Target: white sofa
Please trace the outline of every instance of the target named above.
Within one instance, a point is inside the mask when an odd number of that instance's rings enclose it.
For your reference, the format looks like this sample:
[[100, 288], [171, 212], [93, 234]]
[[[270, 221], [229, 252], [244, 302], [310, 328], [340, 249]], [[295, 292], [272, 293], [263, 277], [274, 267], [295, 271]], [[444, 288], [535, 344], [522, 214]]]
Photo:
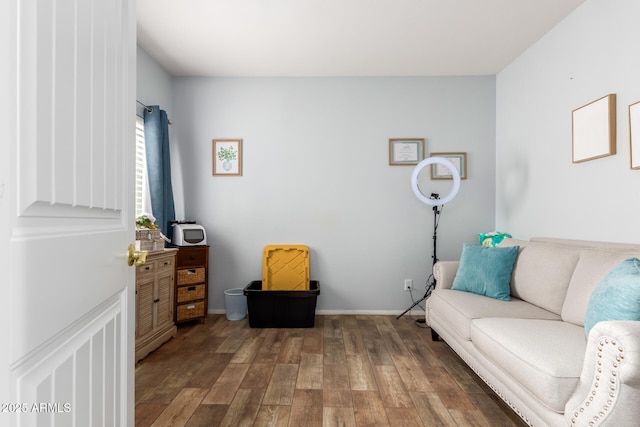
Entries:
[[607, 274], [622, 261], [635, 257], [640, 258], [640, 246], [546, 238], [536, 238], [528, 241], [505, 239], [499, 247], [520, 246], [510, 281], [511, 301], [503, 301], [474, 293], [451, 289], [460, 261], [439, 261], [434, 267], [436, 286], [428, 301], [426, 317], [434, 339], [442, 338], [527, 424], [534, 426], [640, 426], [640, 321], [601, 321], [592, 328], [587, 339], [584, 328], [585, 314], [591, 293]]

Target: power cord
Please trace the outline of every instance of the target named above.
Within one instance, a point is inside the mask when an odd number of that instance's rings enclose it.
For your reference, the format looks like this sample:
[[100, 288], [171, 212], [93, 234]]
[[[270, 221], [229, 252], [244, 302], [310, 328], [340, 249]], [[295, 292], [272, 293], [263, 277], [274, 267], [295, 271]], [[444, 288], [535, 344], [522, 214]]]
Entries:
[[[425, 297], [421, 298], [420, 300], [416, 301], [413, 296], [413, 288], [409, 292], [411, 301], [415, 304], [412, 308], [416, 307], [422, 310], [426, 314], [426, 305], [424, 308], [420, 303], [427, 300], [435, 286], [435, 281], [432, 273], [428, 278], [425, 284]], [[423, 328], [429, 328], [426, 324], [426, 320], [425, 316], [417, 318], [414, 322], [417, 326]]]

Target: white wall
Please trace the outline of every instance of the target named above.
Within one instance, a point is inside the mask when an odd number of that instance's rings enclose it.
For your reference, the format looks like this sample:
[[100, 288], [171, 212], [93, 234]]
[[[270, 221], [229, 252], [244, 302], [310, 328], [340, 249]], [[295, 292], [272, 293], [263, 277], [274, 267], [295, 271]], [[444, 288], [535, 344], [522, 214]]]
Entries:
[[[170, 119], [173, 111], [172, 76], [143, 49], [139, 45], [137, 48], [137, 100], [147, 105], [158, 105], [167, 112]], [[142, 113], [142, 107], [137, 104], [137, 112]]]
[[[410, 305], [409, 294], [402, 290], [403, 278], [414, 279], [417, 297], [424, 293], [424, 283], [431, 266], [433, 211], [414, 197], [409, 186], [412, 167], [388, 165], [388, 139], [396, 137], [426, 137], [426, 151], [468, 151], [468, 179], [463, 181], [459, 196], [444, 208], [439, 227], [438, 253], [439, 259], [458, 259], [463, 241], [477, 242], [476, 233], [494, 230], [495, 146], [495, 77], [480, 77], [408, 78], [175, 78], [173, 82], [174, 131], [184, 167], [185, 207], [186, 219], [195, 219], [206, 227], [211, 245], [209, 309], [223, 309], [223, 289], [246, 286], [250, 281], [260, 279], [262, 248], [268, 244], [303, 243], [311, 248], [311, 277], [321, 283], [318, 311], [399, 312]], [[243, 138], [243, 177], [212, 177], [212, 142], [213, 138]], [[448, 193], [452, 183], [426, 180], [424, 192]]]
[[[636, 243], [640, 242], [640, 170], [630, 170], [628, 120], [628, 105], [640, 100], [640, 57], [637, 53], [640, 45], [640, 27], [637, 22], [640, 12], [640, 3], [636, 0], [588, 0], [574, 12], [497, 76], [497, 145], [496, 224], [499, 229], [510, 232], [516, 237], [548, 236]], [[617, 155], [577, 164], [572, 164], [572, 110], [610, 93], [617, 93]]]
[[[137, 88], [136, 99], [146, 105], [159, 105], [161, 109], [166, 111], [170, 121], [173, 121], [173, 105], [172, 76], [145, 51], [139, 45], [137, 48]], [[184, 216], [184, 201], [182, 197], [182, 165], [179, 146], [174, 142], [175, 136], [174, 126], [170, 125], [169, 130], [171, 152], [172, 174], [172, 181], [174, 193], [174, 203], [176, 211], [176, 217], [180, 218]], [[136, 111], [139, 116], [143, 117], [143, 107], [137, 103]]]

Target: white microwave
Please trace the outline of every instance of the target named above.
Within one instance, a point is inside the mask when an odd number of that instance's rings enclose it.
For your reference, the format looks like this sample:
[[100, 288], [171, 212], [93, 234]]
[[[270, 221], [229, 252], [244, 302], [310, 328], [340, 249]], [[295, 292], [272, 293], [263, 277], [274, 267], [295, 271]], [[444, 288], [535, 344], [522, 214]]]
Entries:
[[190, 246], [207, 245], [206, 232], [203, 226], [198, 224], [178, 223], [173, 224], [173, 233], [171, 243], [176, 246]]

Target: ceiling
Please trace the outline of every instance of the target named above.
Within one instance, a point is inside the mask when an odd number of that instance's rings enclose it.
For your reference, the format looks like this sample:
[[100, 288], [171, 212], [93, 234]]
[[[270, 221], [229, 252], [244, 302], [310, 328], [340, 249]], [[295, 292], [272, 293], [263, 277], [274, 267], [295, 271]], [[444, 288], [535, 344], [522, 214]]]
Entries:
[[495, 75], [581, 4], [585, 0], [180, 0], [137, 0], [137, 29], [139, 45], [174, 76], [426, 76], [449, 75]]

